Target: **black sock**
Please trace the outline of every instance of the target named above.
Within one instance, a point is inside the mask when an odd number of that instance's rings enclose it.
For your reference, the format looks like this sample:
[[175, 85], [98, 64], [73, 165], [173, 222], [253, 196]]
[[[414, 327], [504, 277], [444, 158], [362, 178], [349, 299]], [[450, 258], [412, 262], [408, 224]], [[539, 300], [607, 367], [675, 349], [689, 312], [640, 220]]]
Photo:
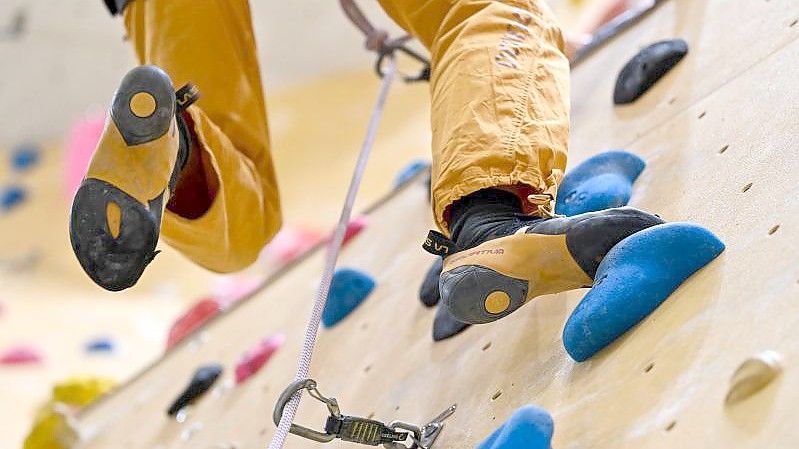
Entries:
[[452, 238], [456, 243], [459, 250], [467, 249], [478, 245], [488, 240], [508, 235], [516, 231], [525, 222], [531, 219], [523, 214], [520, 199], [514, 194], [503, 190], [495, 189], [483, 189], [463, 197], [452, 205], [450, 229]]

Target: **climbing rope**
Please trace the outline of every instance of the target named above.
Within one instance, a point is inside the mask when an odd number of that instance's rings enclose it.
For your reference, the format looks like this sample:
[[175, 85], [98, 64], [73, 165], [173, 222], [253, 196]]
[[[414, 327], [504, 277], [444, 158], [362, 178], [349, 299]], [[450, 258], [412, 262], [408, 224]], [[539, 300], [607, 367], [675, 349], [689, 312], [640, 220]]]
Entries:
[[[389, 90], [398, 71], [395, 53], [399, 51], [422, 63], [423, 67], [417, 75], [401, 75], [406, 82], [430, 80], [430, 61], [405, 45], [412, 38], [408, 35], [391, 39], [386, 31], [374, 27], [358, 7], [354, 0], [340, 0], [341, 6], [347, 16], [366, 36], [366, 48], [379, 54], [374, 68], [382, 80], [381, 87], [371, 116], [338, 223], [327, 251], [324, 269], [317, 292], [312, 313], [308, 323], [294, 381], [286, 389], [276, 405], [273, 417], [278, 426], [268, 449], [281, 449], [289, 433], [294, 433], [316, 441], [327, 442], [337, 437], [345, 440], [371, 444], [383, 443], [385, 447], [397, 448], [408, 447], [399, 443], [410, 437], [413, 447], [428, 447], [439, 433], [442, 425], [440, 421], [454, 411], [454, 405], [434, 420], [421, 428], [396, 421], [387, 426], [376, 421], [339, 415], [336, 399], [325, 398], [316, 389], [316, 383], [309, 377], [310, 365], [321, 319], [329, 291], [335, 267], [369, 155], [373, 147], [377, 130]], [[328, 405], [334, 422], [339, 422], [338, 430], [327, 428], [325, 433], [313, 431], [293, 423], [300, 402], [301, 394], [306, 389], [310, 395]], [[381, 437], [371, 442], [360, 440], [341, 428], [371, 429], [368, 434]], [[407, 429], [408, 433], [398, 432]]]
[[[317, 292], [311, 317], [306, 328], [302, 351], [300, 355], [294, 381], [303, 381], [309, 378], [310, 365], [320, 323], [331, 283], [332, 277], [348, 224], [350, 220], [354, 202], [364, 173], [368, 157], [372, 149], [388, 93], [396, 72], [396, 62], [392, 54], [388, 54], [386, 70], [383, 74], [381, 87], [367, 127], [367, 132], [360, 151], [339, 220], [334, 233], [332, 241], [327, 251], [325, 265], [320, 283]], [[291, 397], [285, 405], [276, 431], [268, 449], [281, 449], [290, 430], [300, 401], [301, 390], [297, 390]]]

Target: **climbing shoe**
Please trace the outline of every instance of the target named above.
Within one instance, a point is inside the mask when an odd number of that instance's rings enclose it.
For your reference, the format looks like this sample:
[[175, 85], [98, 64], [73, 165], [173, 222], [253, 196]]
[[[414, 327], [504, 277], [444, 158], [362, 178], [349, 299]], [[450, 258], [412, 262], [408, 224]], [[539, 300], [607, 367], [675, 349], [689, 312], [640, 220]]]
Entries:
[[542, 218], [523, 214], [520, 200], [516, 195], [502, 190], [485, 189], [464, 197], [452, 206], [450, 228], [453, 239], [449, 239], [432, 230], [423, 246], [427, 251], [445, 257], [439, 283], [441, 302], [454, 318], [465, 323], [474, 324], [491, 322], [510, 314], [535, 297], [591, 286], [599, 264], [610, 249], [623, 239], [639, 231], [664, 222], [658, 216], [628, 207], [610, 209], [567, 217]]
[[157, 66], [145, 65], [135, 68], [126, 74], [113, 97], [109, 117], [88, 169], [73, 201], [69, 230], [72, 247], [82, 267], [93, 281], [107, 290], [118, 291], [133, 286], [156, 254], [155, 248], [159, 237], [162, 213], [182, 169], [187, 160], [191, 146], [190, 137], [181, 112], [198, 97], [195, 87], [188, 84], [175, 93], [172, 82], [167, 74]]

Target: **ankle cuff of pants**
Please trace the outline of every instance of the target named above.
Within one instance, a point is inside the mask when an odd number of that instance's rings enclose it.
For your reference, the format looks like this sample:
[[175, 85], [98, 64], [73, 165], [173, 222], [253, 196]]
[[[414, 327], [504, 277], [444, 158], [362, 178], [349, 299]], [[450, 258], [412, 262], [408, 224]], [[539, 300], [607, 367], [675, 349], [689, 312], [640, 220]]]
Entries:
[[545, 183], [536, 173], [527, 171], [523, 172], [517, 172], [507, 175], [479, 177], [468, 179], [450, 188], [439, 188], [434, 191], [433, 200], [433, 208], [436, 223], [441, 232], [450, 237], [449, 223], [450, 219], [450, 206], [456, 201], [479, 190], [490, 188], [497, 188], [510, 191], [520, 197], [525, 208], [529, 207], [526, 195], [520, 196], [529, 190], [534, 193], [545, 192], [553, 192], [553, 197], [561, 178], [552, 173], [547, 181], [552, 181], [552, 184]]

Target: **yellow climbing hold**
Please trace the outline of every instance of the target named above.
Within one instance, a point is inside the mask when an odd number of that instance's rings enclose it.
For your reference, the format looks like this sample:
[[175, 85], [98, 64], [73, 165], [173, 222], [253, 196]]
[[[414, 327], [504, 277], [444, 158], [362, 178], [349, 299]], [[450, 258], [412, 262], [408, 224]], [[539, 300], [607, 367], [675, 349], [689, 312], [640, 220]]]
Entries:
[[80, 435], [73, 420], [73, 414], [78, 410], [94, 401], [100, 396], [111, 390], [117, 384], [113, 379], [83, 376], [70, 378], [55, 385], [50, 399], [39, 409], [32, 428], [23, 445], [23, 449], [69, 449], [76, 446], [80, 441]]
[[484, 306], [486, 311], [493, 314], [498, 314], [503, 312], [507, 310], [510, 305], [510, 298], [506, 292], [500, 291], [494, 291], [487, 296], [485, 300]]
[[749, 358], [742, 363], [737, 369], [733, 375], [730, 382], [730, 388], [726, 397], [725, 402], [729, 405], [736, 403], [751, 396], [759, 391], [769, 384], [779, 375], [782, 370], [781, 361], [781, 356], [774, 351], [764, 351]]

